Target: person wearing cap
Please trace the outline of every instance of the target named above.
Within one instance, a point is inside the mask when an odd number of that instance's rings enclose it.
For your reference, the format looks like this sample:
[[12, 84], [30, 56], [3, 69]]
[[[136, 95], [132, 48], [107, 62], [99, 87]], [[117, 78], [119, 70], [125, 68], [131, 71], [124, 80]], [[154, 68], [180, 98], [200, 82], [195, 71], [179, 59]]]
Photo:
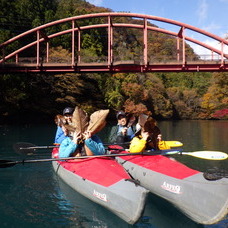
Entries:
[[135, 130], [135, 126], [133, 124], [129, 126], [126, 125], [128, 125], [128, 121], [127, 116], [125, 112], [121, 110], [122, 111], [117, 112], [116, 116], [118, 123], [117, 121], [117, 125], [112, 127], [109, 137], [109, 141], [112, 143], [120, 143], [130, 142], [132, 138], [134, 135]]
[[55, 145], [59, 145], [67, 136], [68, 135], [68, 131], [65, 127], [65, 126], [63, 125], [68, 124], [70, 125], [72, 122], [72, 117], [74, 110], [74, 109], [70, 107], [66, 107], [63, 111], [63, 115], [57, 115], [55, 118], [55, 122], [57, 125], [57, 129], [54, 142]]
[[68, 125], [69, 123], [71, 126], [72, 122], [72, 117], [74, 110], [74, 108], [68, 107], [66, 107], [63, 111], [63, 115]]
[[155, 120], [151, 117], [150, 116], [146, 122], [145, 122], [144, 126], [141, 126], [138, 122], [136, 125], [136, 131], [135, 136], [131, 141], [129, 149], [130, 153], [139, 153], [144, 151], [145, 150], [159, 150], [158, 141], [159, 143], [159, 137], [161, 137], [161, 133], [160, 129], [156, 126], [156, 124]]
[[[63, 158], [64, 157], [71, 157], [85, 155], [89, 156], [96, 155], [100, 155], [105, 154], [106, 151], [102, 142], [98, 135], [95, 135], [105, 126], [106, 122], [105, 119], [108, 114], [109, 110], [99, 110], [95, 112], [88, 118], [87, 114], [83, 109], [77, 108], [74, 114], [73, 122], [72, 126], [66, 124], [66, 128], [69, 130], [70, 134], [64, 139], [60, 145], [59, 150], [59, 157]], [[83, 127], [75, 127], [75, 125], [80, 126], [80, 122]]]

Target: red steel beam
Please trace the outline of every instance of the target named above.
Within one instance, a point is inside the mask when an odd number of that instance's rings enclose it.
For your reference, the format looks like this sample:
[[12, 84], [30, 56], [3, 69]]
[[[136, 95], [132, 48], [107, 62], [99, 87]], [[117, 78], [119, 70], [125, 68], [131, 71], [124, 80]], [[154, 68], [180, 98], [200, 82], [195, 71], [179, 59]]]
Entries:
[[[195, 43], [212, 51], [220, 55], [224, 54], [222, 56], [228, 58], [228, 54], [221, 53], [221, 51], [213, 47], [203, 43], [190, 37], [185, 36], [185, 40]], [[0, 63], [5, 61], [5, 60], [10, 58], [16, 54], [38, 43], [35, 41], [23, 47], [12, 53], [7, 56], [4, 56], [4, 59], [2, 59], [1, 58]], [[151, 26], [147, 26], [148, 30], [156, 31], [168, 34], [173, 36], [178, 37], [178, 33], [177, 33], [163, 29]], [[114, 27], [123, 27], [136, 28], [143, 29], [143, 25], [129, 24], [119, 24], [118, 23], [111, 25]], [[81, 27], [81, 30], [84, 30], [97, 28], [108, 27], [108, 24], [100, 24], [96, 25], [93, 25]], [[48, 36], [49, 39], [72, 32], [72, 28], [68, 30], [62, 31]], [[44, 42], [45, 40], [46, 39], [42, 38], [41, 37], [40, 42]], [[80, 34], [80, 30], [77, 28], [74, 29], [77, 30]], [[225, 44], [225, 42], [221, 42], [224, 44]], [[79, 44], [78, 47], [80, 46]]]
[[24, 72], [41, 72], [39, 73], [51, 72], [53, 73], [62, 71], [63, 72], [107, 72], [111, 73], [116, 72], [200, 72], [204, 71], [219, 72], [228, 72], [228, 64], [224, 64], [222, 67], [220, 63], [212, 63], [184, 64], [186, 65], [176, 63], [176, 64], [172, 63], [160, 64], [150, 64], [146, 66], [138, 64], [114, 64], [109, 67], [108, 62], [98, 64], [85, 64], [75, 65], [73, 68], [71, 64], [41, 64], [38, 66], [35, 64], [5, 64], [0, 67], [0, 73], [8, 73], [13, 72], [11, 73]]

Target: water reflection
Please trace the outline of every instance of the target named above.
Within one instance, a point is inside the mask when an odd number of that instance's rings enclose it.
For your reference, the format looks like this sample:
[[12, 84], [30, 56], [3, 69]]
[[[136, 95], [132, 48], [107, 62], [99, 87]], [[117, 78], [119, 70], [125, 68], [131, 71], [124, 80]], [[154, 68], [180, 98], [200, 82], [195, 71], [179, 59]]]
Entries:
[[[73, 190], [60, 179], [59, 180], [59, 191], [65, 194], [65, 199], [69, 200], [72, 208], [74, 212], [71, 221], [73, 222], [83, 220], [83, 226], [76, 226], [79, 227], [94, 227], [98, 228], [111, 227], [137, 227], [142, 228], [146, 227], [173, 228], [181, 228], [185, 227], [192, 228], [202, 228], [203, 226], [195, 223], [179, 212], [171, 205], [162, 199], [151, 194], [149, 195], [145, 209], [141, 219], [134, 225], [130, 225], [126, 223], [110, 212], [104, 208], [94, 203]], [[59, 208], [62, 208], [61, 204]]]
[[[73, 226], [74, 227], [92, 227], [96, 228], [101, 227], [126, 227], [128, 224], [106, 209], [95, 203], [86, 198], [75, 191], [66, 184], [59, 178], [58, 179], [58, 185], [59, 189], [58, 191], [64, 194], [64, 199], [70, 202], [70, 207], [72, 207], [72, 212], [73, 212], [70, 219], [71, 223], [71, 227], [75, 224], [75, 221], [77, 221], [77, 226]], [[81, 225], [80, 226], [79, 221], [81, 221]], [[60, 206], [59, 204], [60, 208], [62, 208], [61, 204]]]
[[162, 121], [158, 123], [158, 124], [161, 129], [163, 136], [164, 140], [176, 140], [180, 141], [184, 143], [184, 148], [189, 151], [193, 150], [222, 150], [227, 153], [228, 143], [227, 139], [228, 137], [228, 121], [212, 121], [214, 120], [208, 121], [204, 120], [200, 121], [196, 120], [184, 120], [182, 121]]
[[144, 223], [148, 225], [147, 227], [172, 228], [181, 228], [185, 227], [192, 228], [201, 228], [204, 226], [194, 222], [188, 218], [166, 201], [152, 194], [150, 194], [146, 204], [145, 211], [141, 220], [144, 222], [142, 227], [145, 227]]

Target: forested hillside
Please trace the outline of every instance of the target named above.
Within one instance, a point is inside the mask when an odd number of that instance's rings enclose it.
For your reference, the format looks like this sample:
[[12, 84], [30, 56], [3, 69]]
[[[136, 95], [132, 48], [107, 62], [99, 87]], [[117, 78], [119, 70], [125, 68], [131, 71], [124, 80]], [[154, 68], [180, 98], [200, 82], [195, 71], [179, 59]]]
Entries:
[[[90, 113], [100, 108], [108, 108], [114, 111], [121, 109], [134, 113], [149, 112], [157, 119], [228, 119], [228, 73], [209, 73], [197, 72], [195, 73], [124, 73], [110, 74], [106, 73], [94, 74], [26, 74], [0, 75], [0, 94], [1, 98], [0, 109], [0, 122], [13, 121], [49, 121], [67, 105], [74, 106], [79, 105]], [[96, 7], [82, 0], [0, 0], [0, 43], [30, 29], [49, 22], [63, 18], [85, 14], [111, 11], [111, 9]], [[114, 46], [115, 56], [122, 58], [130, 56], [137, 58], [142, 50], [141, 40], [143, 35], [136, 30], [119, 28], [114, 35]], [[82, 49], [87, 58], [95, 58], [99, 56], [107, 56], [107, 37], [99, 30], [84, 32], [82, 38]], [[149, 37], [148, 48], [150, 55], [157, 59], [164, 57], [170, 58], [174, 55], [175, 40], [170, 36], [158, 33], [154, 33]], [[68, 58], [71, 43], [68, 36], [53, 40], [50, 57]], [[198, 58], [190, 46], [186, 44], [186, 53], [193, 58]], [[136, 20], [130, 17], [123, 20]], [[9, 46], [9, 50], [15, 47]]]

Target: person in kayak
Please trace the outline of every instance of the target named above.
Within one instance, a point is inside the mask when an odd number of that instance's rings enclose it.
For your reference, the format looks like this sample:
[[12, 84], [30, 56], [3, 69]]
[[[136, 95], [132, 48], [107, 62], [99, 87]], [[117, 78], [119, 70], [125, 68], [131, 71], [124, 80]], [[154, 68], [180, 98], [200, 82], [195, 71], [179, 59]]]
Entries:
[[70, 107], [66, 107], [63, 111], [63, 115], [56, 115], [55, 120], [56, 126], [57, 124], [57, 129], [54, 142], [55, 145], [58, 145], [67, 137], [68, 133], [68, 132], [65, 126], [67, 124], [71, 125], [72, 121], [72, 117], [74, 110], [74, 109]]
[[86, 131], [86, 132], [82, 134], [80, 133], [74, 132], [72, 140], [70, 136], [66, 137], [62, 142], [60, 145], [59, 150], [59, 157], [61, 158], [68, 157], [81, 156], [82, 153], [88, 156], [95, 155], [105, 154], [105, 149], [103, 144], [100, 138], [96, 135], [92, 135], [90, 131]]
[[156, 124], [155, 120], [151, 117], [149, 117], [145, 123], [144, 126], [141, 126], [138, 122], [136, 126], [136, 130], [135, 137], [131, 140], [129, 151], [132, 153], [143, 152], [141, 151], [148, 150], [159, 150], [159, 146], [158, 145], [160, 136], [161, 138], [161, 133], [160, 129], [156, 126]]
[[104, 128], [106, 124], [106, 118], [110, 110], [100, 110], [96, 111], [89, 116], [84, 110], [79, 107], [76, 107], [73, 113], [72, 118], [72, 125], [67, 124], [66, 127], [69, 130], [68, 137], [65, 138], [60, 145], [59, 152], [59, 157], [63, 157], [80, 156], [81, 154], [89, 156], [94, 155], [98, 155], [105, 154], [105, 149], [103, 144], [100, 138], [96, 134]]
[[116, 116], [117, 120], [118, 121], [116, 126], [113, 126], [110, 133], [109, 140], [112, 143], [120, 143], [130, 142], [135, 132], [135, 126], [134, 124], [135, 120], [134, 116], [131, 116], [131, 118], [127, 118], [127, 116], [125, 112], [123, 111], [119, 111]]

